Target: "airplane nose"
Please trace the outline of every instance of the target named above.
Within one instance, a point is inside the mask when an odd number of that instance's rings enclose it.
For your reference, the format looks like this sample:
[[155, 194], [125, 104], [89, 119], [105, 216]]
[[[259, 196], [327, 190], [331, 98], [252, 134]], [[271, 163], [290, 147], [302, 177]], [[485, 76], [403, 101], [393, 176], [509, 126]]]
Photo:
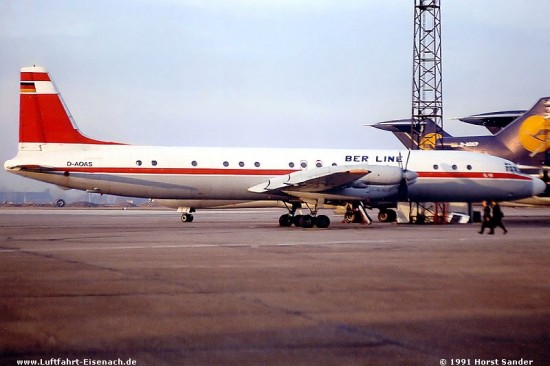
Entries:
[[533, 178], [533, 196], [539, 195], [540, 194], [544, 192], [546, 188], [546, 183], [542, 180], [537, 178]]

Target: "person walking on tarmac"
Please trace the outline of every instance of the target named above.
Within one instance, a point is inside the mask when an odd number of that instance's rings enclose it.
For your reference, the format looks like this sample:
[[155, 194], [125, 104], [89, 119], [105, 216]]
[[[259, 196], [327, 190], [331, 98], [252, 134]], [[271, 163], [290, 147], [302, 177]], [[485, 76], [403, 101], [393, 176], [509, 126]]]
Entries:
[[483, 215], [482, 220], [481, 229], [478, 234], [483, 234], [485, 229], [485, 228], [489, 228], [489, 230], [490, 230], [488, 234], [492, 235], [494, 234], [494, 230], [491, 213], [491, 207], [485, 199], [483, 202], [482, 200], [483, 211]]
[[497, 201], [491, 200], [493, 213], [492, 222], [492, 230], [493, 230], [497, 227], [498, 227], [502, 228], [504, 234], [507, 234], [507, 230], [504, 225], [501, 219], [505, 216], [504, 215]]

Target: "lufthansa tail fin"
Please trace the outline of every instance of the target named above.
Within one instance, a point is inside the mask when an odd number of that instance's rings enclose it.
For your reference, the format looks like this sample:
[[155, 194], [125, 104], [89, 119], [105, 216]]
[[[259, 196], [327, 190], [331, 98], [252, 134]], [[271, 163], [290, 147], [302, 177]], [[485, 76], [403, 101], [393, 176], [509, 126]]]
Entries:
[[76, 144], [119, 144], [117, 143], [97, 140], [86, 137], [80, 132], [53, 82], [44, 67], [22, 67], [20, 77], [20, 116], [19, 143], [53, 143]]
[[408, 119], [401, 120], [395, 120], [380, 122], [369, 126], [392, 132], [406, 148], [418, 148], [424, 150], [430, 150], [435, 148], [437, 140], [446, 137], [453, 137], [440, 128], [438, 132], [438, 127], [432, 120], [426, 119], [417, 124], [420, 130], [420, 140], [419, 147], [416, 140], [411, 136], [411, 127], [414, 120]]
[[529, 151], [531, 156], [548, 151], [550, 148], [550, 97], [543, 97], [533, 107], [503, 129], [498, 133], [494, 135], [497, 140], [503, 144], [510, 150], [519, 154], [527, 150]]

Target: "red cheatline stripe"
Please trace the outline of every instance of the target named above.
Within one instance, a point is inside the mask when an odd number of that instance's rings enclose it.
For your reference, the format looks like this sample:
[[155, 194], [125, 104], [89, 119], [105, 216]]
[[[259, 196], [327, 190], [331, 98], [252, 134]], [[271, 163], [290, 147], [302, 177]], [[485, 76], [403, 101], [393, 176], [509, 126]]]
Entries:
[[51, 81], [48, 74], [47, 73], [31, 72], [21, 72], [21, 81]]
[[418, 172], [419, 178], [464, 178], [487, 179], [511, 179], [526, 180], [530, 180], [531, 178], [527, 176], [511, 173], [510, 172], [504, 173], [478, 172]]
[[[278, 169], [233, 169], [187, 168], [137, 168], [115, 167], [111, 168], [101, 167], [72, 167], [58, 168], [48, 168], [48, 171], [95, 173], [130, 174], [150, 174], [159, 175], [163, 174], [172, 175], [216, 175], [239, 176], [275, 176], [289, 174], [298, 170]], [[531, 178], [527, 176], [511, 173], [470, 172], [436, 172], [418, 172], [419, 178], [448, 179], [458, 179], [462, 178], [477, 179], [501, 179], [530, 180]]]
[[95, 173], [107, 173], [130, 174], [151, 174], [160, 175], [164, 174], [169, 175], [213, 175], [256, 176], [274, 176], [288, 174], [293, 172], [296, 170], [270, 169], [219, 169], [197, 168], [110, 168], [69, 167], [65, 168], [53, 168], [48, 170], [53, 171], [74, 172]]

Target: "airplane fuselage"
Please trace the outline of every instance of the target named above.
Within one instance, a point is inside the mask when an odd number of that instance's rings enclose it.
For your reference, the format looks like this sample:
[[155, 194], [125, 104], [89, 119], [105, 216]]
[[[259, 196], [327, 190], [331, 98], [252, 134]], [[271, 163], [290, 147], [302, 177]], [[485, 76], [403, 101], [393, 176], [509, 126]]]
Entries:
[[[418, 151], [394, 150], [249, 148], [157, 147], [125, 145], [39, 144], [26, 143], [21, 145], [17, 157], [5, 163], [6, 169], [20, 175], [65, 187], [106, 194], [165, 199], [214, 200], [277, 200], [285, 197], [280, 195], [261, 194], [249, 191], [250, 187], [275, 177], [303, 170], [342, 165], [404, 167], [419, 174], [416, 182], [408, 187], [408, 198], [414, 201], [460, 201], [471, 202], [489, 198], [504, 200], [530, 196], [533, 188], [525, 183], [531, 179], [521, 174], [500, 159], [466, 152]], [[363, 201], [376, 200], [397, 200], [399, 183], [361, 187], [351, 186], [323, 193], [325, 199], [337, 200], [341, 197]]]

